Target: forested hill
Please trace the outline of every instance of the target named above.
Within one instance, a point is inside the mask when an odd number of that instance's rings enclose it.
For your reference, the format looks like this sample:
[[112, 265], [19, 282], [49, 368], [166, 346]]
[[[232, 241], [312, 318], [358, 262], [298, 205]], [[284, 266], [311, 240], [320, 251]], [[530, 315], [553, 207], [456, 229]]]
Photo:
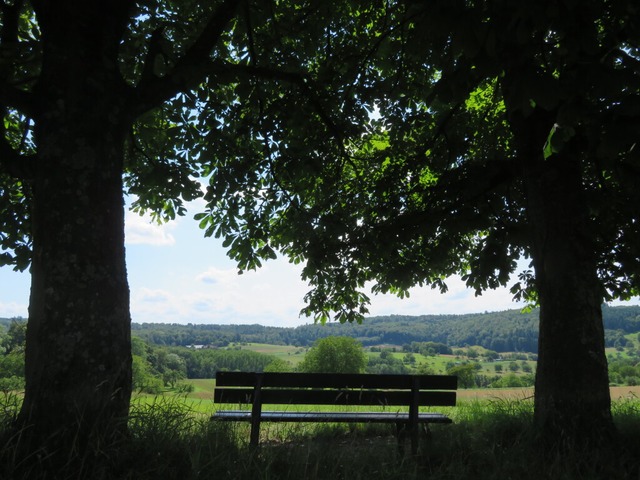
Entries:
[[[217, 325], [195, 324], [184, 325], [155, 323], [151, 324], [132, 324], [133, 334], [151, 343], [163, 345], [213, 345], [224, 346], [231, 342], [250, 342], [310, 346], [316, 339], [330, 335], [345, 335], [355, 337], [366, 346], [384, 344], [404, 345], [413, 342], [438, 342], [452, 346], [479, 345], [498, 352], [511, 351], [537, 352], [538, 310], [523, 314], [519, 309], [481, 314], [405, 316], [396, 315], [368, 318], [361, 324], [346, 324], [306, 325], [293, 328], [269, 327], [258, 325]], [[604, 306], [603, 311], [608, 346], [625, 341], [622, 334], [640, 332], [640, 306], [612, 307]]]
[[[323, 326], [312, 324], [289, 328], [254, 325], [168, 324], [158, 323], [132, 324], [132, 333], [153, 344], [177, 346], [202, 345], [225, 346], [232, 342], [248, 342], [310, 346], [316, 339], [331, 335], [343, 335], [355, 337], [366, 346], [383, 344], [404, 345], [413, 342], [438, 342], [451, 346], [478, 345], [498, 352], [513, 351], [537, 352], [538, 310], [523, 314], [519, 309], [477, 314], [406, 316], [396, 315], [367, 318], [362, 324], [349, 324], [329, 323]], [[640, 332], [640, 306], [609, 307], [603, 306], [603, 312], [608, 346], [624, 343], [623, 334]], [[7, 328], [12, 319], [0, 318], [0, 331]]]

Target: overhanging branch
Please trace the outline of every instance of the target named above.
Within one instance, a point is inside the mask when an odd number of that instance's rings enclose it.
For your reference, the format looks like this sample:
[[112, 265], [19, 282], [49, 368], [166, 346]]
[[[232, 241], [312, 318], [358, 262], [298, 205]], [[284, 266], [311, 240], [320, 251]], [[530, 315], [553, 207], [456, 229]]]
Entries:
[[35, 155], [22, 155], [15, 151], [4, 138], [0, 138], [0, 172], [8, 175], [18, 180], [27, 182], [32, 180], [35, 176], [36, 159]]
[[35, 113], [35, 108], [32, 94], [16, 88], [3, 82], [0, 82], [0, 104], [6, 108], [14, 109], [28, 117], [33, 118]]
[[[8, 59], [5, 52], [0, 72], [0, 105], [18, 110], [22, 113], [28, 116], [32, 116], [33, 110], [33, 106], [30, 94], [15, 87], [10, 81], [10, 66], [13, 62], [10, 53]], [[20, 14], [23, 8], [24, 0], [17, 0], [9, 4], [3, 1], [0, 7], [0, 11], [2, 14], [2, 26], [0, 30], [0, 41], [3, 47], [3, 52], [6, 47], [7, 52], [11, 52], [18, 44]]]
[[136, 88], [132, 89], [132, 98], [131, 107], [132, 113], [136, 116], [157, 106], [181, 92], [187, 91], [204, 79], [211, 67], [211, 53], [216, 45], [229, 21], [236, 15], [239, 0], [225, 0], [216, 10], [200, 35], [167, 75], [160, 77], [151, 74], [153, 68], [149, 63], [155, 61], [155, 55], [148, 55], [144, 69], [145, 74]]

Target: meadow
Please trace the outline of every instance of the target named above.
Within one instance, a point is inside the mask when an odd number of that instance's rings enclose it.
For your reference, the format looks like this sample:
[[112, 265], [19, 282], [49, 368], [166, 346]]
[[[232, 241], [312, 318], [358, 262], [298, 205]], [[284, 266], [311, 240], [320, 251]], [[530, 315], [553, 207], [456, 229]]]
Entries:
[[[458, 406], [445, 410], [454, 420], [454, 424], [432, 426], [430, 435], [422, 439], [420, 450], [416, 456], [399, 452], [392, 427], [383, 425], [307, 424], [264, 424], [260, 448], [254, 449], [248, 445], [248, 424], [215, 423], [209, 419], [215, 407], [211, 399], [214, 380], [196, 380], [193, 392], [178, 395], [173, 393], [157, 396], [137, 396], [132, 403], [128, 436], [115, 443], [102, 445], [100, 449], [69, 458], [65, 465], [53, 472], [47, 463], [47, 457], [36, 452], [28, 462], [18, 462], [12, 442], [5, 437], [0, 444], [0, 479], [50, 479], [57, 478], [102, 480], [121, 479], [139, 480], [262, 479], [413, 479], [426, 478], [439, 480], [476, 479], [591, 479], [638, 478], [640, 474], [640, 404], [638, 387], [615, 388], [613, 412], [619, 431], [619, 440], [588, 452], [569, 448], [562, 451], [548, 451], [543, 448], [531, 427], [533, 403], [528, 389], [488, 389], [460, 390]], [[0, 426], [4, 431], [15, 414], [20, 399], [16, 395], [0, 394]]]
[[[453, 354], [424, 355], [419, 353], [412, 353], [408, 356], [401, 346], [388, 344], [364, 348], [365, 354], [370, 358], [379, 358], [382, 351], [386, 351], [391, 357], [400, 361], [410, 370], [417, 370], [425, 367], [434, 373], [440, 373], [444, 374], [451, 365], [472, 361], [479, 366], [478, 373], [488, 375], [501, 375], [510, 372], [509, 364], [516, 362], [518, 369], [512, 372], [517, 375], [525, 374], [534, 370], [536, 361], [531, 359], [532, 354], [514, 352], [508, 353], [496, 360], [486, 358], [489, 351], [485, 348], [478, 346], [455, 348]], [[285, 345], [276, 345], [260, 343], [242, 342], [244, 343], [232, 343], [228, 349], [242, 349], [267, 354], [287, 362], [294, 368], [303, 360], [308, 348]], [[500, 365], [500, 371], [496, 373], [496, 365]]]
[[[487, 388], [459, 389], [457, 396], [459, 401], [477, 400], [514, 401], [525, 401], [533, 398], [533, 388]], [[212, 401], [215, 383], [215, 379], [191, 379], [183, 382], [191, 384], [195, 387], [192, 392], [182, 394], [167, 392], [165, 396], [171, 396], [183, 399], [187, 403], [191, 405], [197, 405], [199, 410], [205, 410], [212, 411], [216, 408]], [[611, 397], [614, 402], [640, 400], [640, 386], [610, 386]], [[139, 395], [135, 397], [140, 400], [150, 401], [159, 397], [152, 395]]]
[[[532, 428], [533, 388], [485, 388], [459, 389], [457, 407], [438, 409], [452, 417], [454, 424], [432, 426], [430, 435], [422, 439], [417, 456], [399, 452], [393, 427], [384, 425], [314, 424], [263, 424], [260, 448], [249, 447], [249, 424], [215, 423], [210, 417], [218, 406], [212, 402], [215, 379], [187, 379], [192, 388], [168, 388], [160, 395], [136, 394], [132, 401], [128, 436], [114, 443], [103, 443], [98, 451], [73, 452], [62, 467], [51, 468], [47, 452], [36, 452], [26, 461], [20, 461], [14, 445], [19, 436], [0, 435], [0, 478], [5, 479], [154, 479], [252, 479], [448, 479], [594, 479], [640, 478], [640, 386], [612, 386], [613, 412], [620, 438], [588, 452], [575, 448], [566, 448], [562, 451], [544, 449]], [[395, 345], [381, 347], [413, 371], [426, 365], [434, 373], [444, 373], [450, 365], [474, 361], [480, 374], [505, 374], [526, 375], [522, 367], [526, 362], [535, 372], [535, 361], [530, 358], [504, 357], [488, 360], [482, 347], [457, 348], [452, 355], [423, 355], [416, 353], [410, 358]], [[305, 348], [242, 342], [231, 347], [266, 353], [296, 365], [304, 358]], [[19, 396], [0, 392], [0, 432], [6, 432], [20, 402]], [[609, 355], [632, 359], [627, 350], [611, 349]], [[514, 361], [520, 366], [517, 372], [509, 371], [507, 366]], [[380, 356], [380, 351], [366, 350], [367, 356]], [[502, 372], [496, 372], [495, 365], [503, 365]]]

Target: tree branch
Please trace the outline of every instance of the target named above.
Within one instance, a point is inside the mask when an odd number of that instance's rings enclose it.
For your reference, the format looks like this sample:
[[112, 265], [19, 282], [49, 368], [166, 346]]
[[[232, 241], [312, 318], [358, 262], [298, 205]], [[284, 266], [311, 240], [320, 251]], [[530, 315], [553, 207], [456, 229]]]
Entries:
[[4, 173], [16, 179], [27, 182], [35, 179], [36, 159], [35, 155], [21, 155], [12, 148], [3, 134], [0, 138], [0, 174]]
[[[513, 180], [517, 173], [510, 158], [499, 158], [480, 164], [474, 164], [468, 163], [462, 166], [444, 173], [435, 186], [429, 187], [421, 192], [426, 198], [444, 198], [443, 202], [429, 202], [429, 206], [425, 209], [400, 212], [392, 218], [385, 219], [374, 227], [386, 233], [402, 230], [426, 232], [430, 234], [439, 224], [453, 219], [452, 210], [456, 210], [458, 215], [471, 212], [473, 217], [484, 218], [473, 213], [478, 206], [490, 208], [483, 199], [494, 194], [497, 189]], [[467, 224], [468, 230], [473, 230], [473, 226]]]
[[5, 61], [0, 72], [0, 105], [13, 108], [20, 111], [30, 117], [34, 111], [30, 94], [13, 86], [9, 81], [10, 74], [8, 66], [12, 64], [11, 57], [13, 56], [10, 52], [14, 51], [18, 44], [19, 26], [19, 21], [20, 13], [23, 7], [24, 0], [18, 0], [11, 4], [4, 2], [0, 5], [0, 11], [2, 14], [2, 28], [0, 31], [0, 39], [3, 49], [3, 56], [5, 56]]
[[226, 73], [237, 76], [241, 74], [256, 77], [265, 80], [272, 80], [281, 81], [296, 85], [305, 92], [315, 110], [335, 138], [343, 139], [345, 135], [344, 131], [337, 126], [326, 109], [322, 105], [314, 87], [314, 83], [311, 77], [304, 73], [280, 70], [267, 67], [226, 63]]
[[202, 32], [196, 40], [168, 74], [162, 77], [153, 76], [153, 64], [156, 54], [151, 53], [156, 48], [152, 44], [143, 69], [144, 75], [136, 88], [132, 89], [132, 113], [136, 116], [147, 111], [181, 92], [202, 81], [211, 68], [211, 53], [230, 20], [235, 16], [240, 0], [225, 0], [216, 10]]
[[7, 83], [0, 80], [0, 107], [11, 108], [17, 110], [26, 116], [32, 118], [34, 117], [35, 111], [34, 99], [32, 94], [14, 87]]
[[14, 2], [13, 4], [8, 4], [4, 1], [0, 6], [0, 10], [2, 13], [3, 24], [0, 36], [3, 43], [8, 42], [18, 42], [18, 24], [20, 11], [24, 2], [24, 0]]
[[155, 65], [157, 57], [163, 54], [163, 50], [162, 46], [163, 40], [164, 26], [162, 26], [153, 31], [150, 38], [147, 54], [145, 60], [140, 82], [142, 84], [147, 84], [154, 81], [157, 78], [155, 74]]

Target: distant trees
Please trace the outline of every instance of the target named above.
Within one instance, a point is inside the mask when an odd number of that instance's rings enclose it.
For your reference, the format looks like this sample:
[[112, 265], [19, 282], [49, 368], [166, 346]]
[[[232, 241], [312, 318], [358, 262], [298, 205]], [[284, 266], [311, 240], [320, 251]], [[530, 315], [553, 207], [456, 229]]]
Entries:
[[[281, 345], [311, 346], [317, 339], [329, 336], [351, 336], [365, 347], [386, 344], [401, 345], [405, 351], [427, 354], [430, 347], [436, 354], [451, 354], [450, 347], [474, 344], [496, 352], [537, 352], [538, 340], [538, 320], [539, 312], [536, 308], [527, 313], [514, 309], [505, 311], [478, 314], [409, 316], [395, 315], [368, 318], [361, 325], [332, 323], [324, 325], [311, 324], [287, 328], [257, 325], [159, 324], [133, 324], [132, 334], [150, 343], [167, 346], [205, 345], [222, 348], [237, 341]], [[640, 306], [619, 307], [604, 307], [603, 312], [607, 345], [612, 346], [627, 333], [640, 331]]]
[[427, 341], [429, 342], [412, 342], [409, 344], [403, 346], [403, 350], [415, 353], [419, 353], [425, 356], [433, 356], [439, 354], [452, 354], [452, 350], [451, 347], [443, 343], [435, 342]]
[[298, 367], [299, 371], [313, 373], [321, 372], [326, 373], [363, 373], [367, 363], [367, 359], [361, 344], [351, 337], [327, 337], [317, 341], [312, 348], [308, 351], [303, 360]]
[[[467, 388], [478, 387], [503, 388], [532, 386], [536, 358], [536, 354], [520, 352], [502, 353], [475, 347], [453, 349], [441, 342], [413, 342], [400, 348], [372, 347], [366, 361], [365, 372], [374, 374], [445, 373], [436, 360], [426, 362], [421, 356], [449, 355], [454, 354], [460, 357], [448, 363], [445, 372], [462, 376], [461, 384]], [[213, 378], [217, 370], [274, 371], [292, 371], [296, 368], [290, 362], [274, 356], [256, 352], [238, 345], [226, 348], [204, 349], [172, 347], [150, 343], [134, 335], [132, 339], [132, 391], [156, 394], [183, 384], [182, 380], [192, 378]], [[21, 319], [0, 319], [0, 391], [24, 389], [24, 331], [25, 321]], [[615, 342], [607, 342], [612, 346], [616, 346], [619, 351], [609, 354], [609, 378], [612, 385], [640, 385], [640, 361], [639, 334], [615, 330]], [[157, 324], [157, 331], [150, 325], [145, 326], [146, 338], [165, 338], [164, 334], [173, 335], [185, 326]], [[635, 323], [623, 321], [619, 315], [615, 325], [629, 330]], [[492, 362], [489, 374], [486, 363], [481, 373], [478, 369], [480, 364], [472, 362]], [[200, 325], [205, 332], [218, 326]], [[260, 330], [251, 328], [251, 335], [258, 335]], [[280, 330], [293, 332], [298, 329], [292, 328]], [[236, 335], [235, 339], [245, 341], [241, 335]], [[351, 338], [358, 346], [362, 349], [361, 343]], [[605, 312], [618, 311], [608, 307]], [[326, 326], [317, 328], [335, 330]], [[633, 313], [633, 308], [625, 313]]]
[[388, 349], [382, 349], [379, 355], [369, 357], [366, 369], [366, 373], [375, 374], [404, 374], [411, 372], [403, 360], [394, 356], [393, 352]]
[[133, 390], [148, 393], [159, 393], [166, 388], [176, 388], [181, 381], [187, 379], [214, 378], [217, 371], [225, 370], [246, 371], [283, 371], [292, 370], [292, 366], [286, 362], [273, 356], [244, 349], [194, 349], [182, 347], [168, 347], [149, 344], [134, 336], [132, 340], [133, 352]]
[[233, 349], [203, 349], [199, 350], [187, 349], [176, 349], [171, 350], [183, 357], [186, 363], [187, 373], [188, 378], [214, 378], [217, 371], [222, 370], [257, 371], [264, 371], [266, 367], [274, 361], [274, 357], [266, 354], [244, 349], [237, 350]]
[[624, 358], [615, 358], [609, 360], [609, 373], [610, 383], [614, 385], [628, 385], [632, 386], [636, 385], [640, 385], [640, 360], [636, 354], [635, 356]]
[[290, 362], [288, 362], [279, 358], [272, 358], [271, 362], [265, 366], [264, 371], [267, 372], [288, 372], [293, 371], [293, 367]]
[[27, 321], [21, 318], [12, 318], [9, 324], [6, 333], [0, 334], [0, 352], [7, 354], [17, 352], [24, 352], [26, 335]]
[[0, 333], [0, 391], [11, 391], [24, 389], [25, 361], [24, 349], [25, 345], [26, 320], [16, 318], [11, 320], [5, 333]]
[[513, 373], [509, 373], [494, 380], [490, 385], [491, 388], [510, 388], [531, 387], [534, 383], [534, 379], [533, 375], [523, 375], [519, 376]]
[[464, 388], [472, 388], [477, 386], [476, 377], [477, 368], [475, 364], [463, 364], [454, 366], [448, 369], [446, 373], [449, 375], [454, 375], [458, 377], [458, 383], [459, 387]]
[[140, 393], [144, 393], [157, 394], [161, 393], [164, 387], [162, 379], [158, 376], [154, 375], [152, 367], [146, 359], [137, 355], [133, 355], [132, 360], [132, 383], [133, 391]]

